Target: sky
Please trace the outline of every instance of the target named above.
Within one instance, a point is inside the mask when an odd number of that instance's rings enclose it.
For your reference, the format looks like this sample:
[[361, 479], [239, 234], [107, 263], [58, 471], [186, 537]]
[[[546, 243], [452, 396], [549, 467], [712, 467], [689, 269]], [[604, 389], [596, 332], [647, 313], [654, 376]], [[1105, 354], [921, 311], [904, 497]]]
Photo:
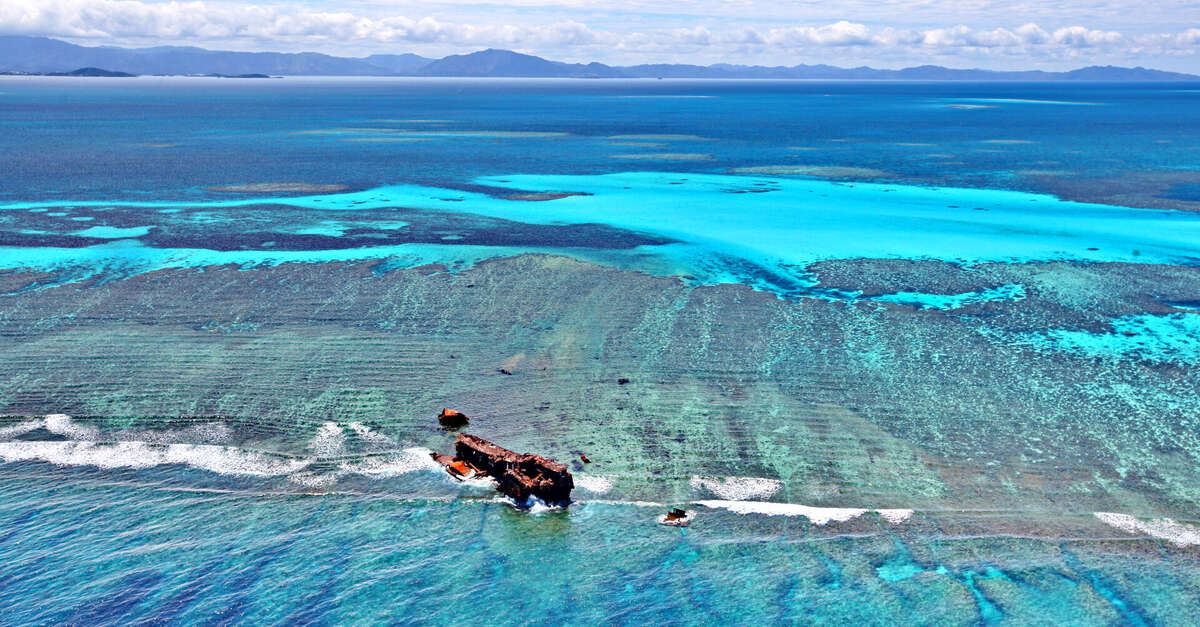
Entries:
[[443, 0], [439, 1], [313, 0], [278, 3], [231, 0], [185, 1], [137, 0], [0, 0], [0, 34], [46, 35], [84, 45], [194, 45], [212, 49], [255, 51], [312, 51], [345, 56], [411, 52], [436, 58], [495, 46], [559, 60], [621, 64], [679, 62], [706, 64], [720, 62], [772, 65], [818, 64], [894, 68], [925, 64], [996, 69], [1069, 69], [1089, 65], [1125, 65], [1200, 73], [1200, 0], [834, 0], [673, 0], [669, 1], [619, 0]]

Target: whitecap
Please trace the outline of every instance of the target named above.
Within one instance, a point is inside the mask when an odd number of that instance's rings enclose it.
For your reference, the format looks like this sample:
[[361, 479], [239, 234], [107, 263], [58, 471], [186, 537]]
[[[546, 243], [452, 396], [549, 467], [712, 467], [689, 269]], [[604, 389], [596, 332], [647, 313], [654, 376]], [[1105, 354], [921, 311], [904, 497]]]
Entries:
[[574, 476], [574, 480], [575, 486], [579, 488], [595, 494], [604, 494], [610, 491], [615, 482], [610, 478], [598, 475], [579, 474]]
[[31, 461], [43, 461], [62, 466], [92, 466], [104, 469], [127, 468], [139, 469], [171, 464], [178, 464], [226, 475], [282, 476], [290, 474], [307, 466], [312, 460], [281, 458], [226, 446], [187, 444], [174, 444], [163, 446], [136, 441], [101, 444], [88, 441], [73, 440], [53, 442], [0, 442], [0, 460], [6, 462]]
[[841, 522], [853, 519], [864, 514], [869, 510], [856, 508], [838, 508], [814, 507], [797, 504], [749, 501], [713, 500], [697, 501], [698, 504], [706, 507], [727, 509], [738, 514], [758, 514], [772, 516], [804, 517], [814, 524], [820, 526], [833, 522]]
[[647, 507], [653, 508], [666, 507], [667, 503], [648, 501], [633, 501], [596, 499], [598, 500], [593, 500], [581, 501], [581, 503], [618, 506]]
[[496, 488], [496, 482], [491, 478], [486, 476], [476, 477], [472, 475], [464, 478], [457, 479], [458, 483], [464, 487], [477, 490], [492, 490]]
[[99, 430], [96, 426], [82, 425], [73, 421], [70, 417], [64, 414], [50, 414], [45, 417], [44, 422], [44, 427], [49, 431], [53, 433], [77, 440], [94, 440], [99, 438]]
[[429, 449], [412, 447], [387, 456], [369, 458], [356, 462], [346, 462], [340, 465], [340, 469], [345, 472], [370, 476], [393, 476], [423, 470], [436, 470], [442, 467], [431, 458]]
[[341, 455], [344, 449], [345, 437], [343, 430], [336, 422], [325, 422], [317, 431], [315, 435], [308, 445], [309, 450], [322, 457], [331, 457]]
[[1097, 512], [1093, 515], [1101, 521], [1110, 526], [1132, 534], [1143, 534], [1166, 541], [1176, 546], [1200, 545], [1200, 527], [1175, 521], [1169, 518], [1163, 518], [1155, 520], [1142, 520], [1129, 515], [1116, 513]]
[[189, 442], [211, 444], [229, 442], [233, 436], [233, 429], [223, 423], [211, 422], [194, 425], [180, 429], [152, 430], [143, 430], [124, 433], [127, 439], [157, 444], [184, 443]]
[[289, 481], [307, 488], [325, 488], [331, 486], [336, 483], [339, 477], [339, 473], [327, 473], [321, 474], [310, 472], [302, 472], [293, 474], [288, 477]]
[[376, 432], [369, 427], [359, 422], [351, 422], [346, 425], [362, 439], [367, 442], [380, 445], [388, 445], [395, 444], [393, 440], [385, 435]]
[[3, 427], [0, 427], [0, 438], [7, 438], [21, 435], [43, 427], [45, 422], [39, 419], [37, 420], [29, 420]]
[[539, 498], [531, 495], [523, 504], [519, 504], [514, 500], [508, 497], [501, 497], [501, 499], [512, 506], [522, 510], [531, 515], [538, 515], [550, 512], [558, 511], [562, 511], [567, 508], [562, 505], [551, 505]]
[[882, 518], [892, 524], [900, 524], [911, 518], [914, 513], [913, 509], [879, 509], [874, 511]]
[[774, 494], [781, 488], [782, 484], [779, 480], [753, 477], [728, 477], [722, 478], [693, 476], [690, 483], [693, 489], [704, 489], [725, 500], [737, 501], [768, 498]]

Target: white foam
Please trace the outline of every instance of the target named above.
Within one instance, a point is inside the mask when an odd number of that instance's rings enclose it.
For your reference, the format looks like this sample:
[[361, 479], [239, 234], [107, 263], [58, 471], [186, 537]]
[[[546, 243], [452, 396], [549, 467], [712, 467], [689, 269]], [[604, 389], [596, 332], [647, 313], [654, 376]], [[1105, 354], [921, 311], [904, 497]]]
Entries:
[[36, 430], [44, 426], [44, 421], [39, 419], [37, 420], [30, 420], [3, 427], [0, 427], [0, 438], [7, 438], [16, 436]]
[[86, 425], [82, 425], [75, 422], [68, 416], [63, 414], [51, 414], [44, 417], [44, 427], [50, 432], [76, 440], [94, 440], [99, 438], [99, 429], [94, 426]]
[[598, 475], [577, 474], [573, 476], [575, 486], [582, 489], [595, 494], [604, 494], [610, 491], [615, 482], [610, 478]]
[[467, 477], [458, 479], [458, 483], [465, 487], [480, 490], [490, 490], [495, 489], [497, 485], [494, 479], [486, 476], [478, 477], [472, 475]]
[[535, 497], [530, 497], [527, 503], [528, 507], [527, 508], [528, 513], [535, 515], [545, 513], [559, 508], [549, 506], [543, 501]]
[[345, 436], [343, 429], [335, 422], [326, 422], [318, 428], [317, 433], [309, 443], [308, 448], [320, 457], [334, 457], [342, 454], [344, 450]]
[[753, 477], [728, 477], [722, 478], [693, 476], [690, 482], [693, 489], [706, 490], [724, 500], [736, 501], [768, 498], [777, 492], [782, 484], [779, 480]]
[[892, 524], [900, 524], [908, 520], [914, 514], [914, 510], [910, 509], [879, 509], [874, 511], [880, 515], [880, 517]]
[[142, 430], [124, 433], [127, 439], [152, 443], [164, 444], [189, 442], [211, 444], [229, 442], [233, 436], [233, 430], [223, 423], [211, 422], [194, 425], [181, 429], [155, 430]]
[[0, 460], [6, 462], [29, 461], [43, 461], [62, 466], [93, 466], [104, 469], [125, 468], [148, 468], [161, 465], [180, 464], [221, 474], [267, 476], [278, 476], [290, 474], [307, 466], [312, 460], [280, 458], [226, 446], [187, 444], [156, 445], [144, 442], [134, 441], [105, 444], [77, 440], [53, 442], [0, 442]]
[[718, 500], [697, 501], [699, 505], [711, 508], [722, 508], [740, 514], [759, 514], [773, 516], [805, 517], [814, 524], [819, 526], [834, 522], [843, 522], [865, 514], [869, 510], [856, 508], [836, 508], [814, 507], [797, 504], [748, 501]]
[[385, 435], [376, 432], [369, 427], [359, 422], [350, 422], [347, 426], [365, 441], [373, 444], [384, 445], [390, 445], [395, 444], [393, 440]]
[[287, 477], [289, 481], [307, 488], [325, 488], [331, 486], [336, 483], [341, 473], [330, 473], [320, 474], [309, 472], [298, 472]]
[[233, 429], [228, 425], [224, 423], [214, 422], [210, 422], [191, 426], [183, 430], [186, 437], [194, 437], [207, 443], [221, 443], [230, 441], [233, 436]]
[[1142, 520], [1129, 515], [1116, 513], [1096, 512], [1094, 516], [1106, 524], [1132, 534], [1143, 534], [1166, 541], [1179, 547], [1200, 544], [1200, 527], [1175, 521], [1169, 518], [1163, 518], [1155, 520]]
[[646, 507], [658, 508], [667, 506], [663, 502], [641, 501], [630, 501], [597, 499], [593, 500], [579, 501], [582, 503], [621, 506]]
[[504, 496], [500, 499], [512, 506], [522, 510], [531, 515], [540, 515], [548, 512], [561, 511], [567, 509], [562, 505], [550, 505], [538, 497], [533, 496], [529, 496], [523, 505], [519, 504], [514, 500], [506, 496]]
[[436, 470], [442, 467], [431, 458], [429, 449], [412, 447], [384, 457], [374, 457], [355, 462], [347, 462], [340, 465], [341, 471], [370, 476], [393, 476], [423, 470]]

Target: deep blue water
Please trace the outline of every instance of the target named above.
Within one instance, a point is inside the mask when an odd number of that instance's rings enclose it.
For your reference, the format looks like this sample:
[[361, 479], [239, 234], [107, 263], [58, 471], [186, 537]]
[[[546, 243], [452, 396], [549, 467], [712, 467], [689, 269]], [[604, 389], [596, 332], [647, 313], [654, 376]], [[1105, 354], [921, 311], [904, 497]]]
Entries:
[[[1039, 171], [1090, 179], [1151, 170], [1185, 170], [1197, 166], [1195, 139], [1200, 94], [1175, 85], [854, 83], [729, 81], [527, 81], [300, 79], [240, 83], [148, 78], [126, 83], [13, 79], [3, 83], [3, 149], [8, 176], [3, 193], [12, 200], [73, 199], [188, 198], [205, 186], [256, 181], [333, 181], [361, 189], [396, 183], [463, 185], [474, 177], [510, 173], [586, 175], [644, 169], [722, 172], [732, 168], [784, 164], [873, 168], [904, 180], [1049, 192], [1033, 179]], [[613, 159], [614, 154], [709, 153], [713, 160], [699, 163]], [[692, 135], [705, 140], [646, 141], [659, 147], [611, 146], [610, 135]], [[362, 128], [435, 133], [402, 138], [432, 141], [379, 143], [347, 140], [397, 139], [376, 133], [296, 134]], [[569, 137], [460, 137], [453, 132], [569, 133]]]
[[[1200, 611], [1200, 569], [1196, 568], [1194, 401], [1200, 355], [1199, 286], [1187, 282], [1200, 257], [1200, 92], [1175, 85], [393, 79], [53, 79], [0, 79], [0, 270], [32, 273], [0, 297], [6, 330], [0, 399], [14, 416], [0, 425], [0, 621], [11, 624], [679, 623], [1186, 624]], [[842, 383], [861, 397], [804, 414], [784, 402], [757, 407], [741, 386], [788, 387], [779, 375], [797, 355], [740, 345], [734, 321], [672, 331], [678, 341], [772, 355], [715, 398], [695, 401], [622, 440], [594, 445], [612, 459], [662, 455], [663, 467], [580, 471], [578, 502], [567, 511], [518, 512], [483, 486], [459, 486], [429, 465], [424, 448], [443, 436], [417, 430], [408, 406], [445, 401], [414, 394], [363, 423], [345, 389], [400, 394], [348, 374], [328, 389], [311, 389], [302, 373], [289, 383], [317, 399], [285, 412], [278, 407], [288, 390], [224, 390], [263, 414], [210, 416], [187, 428], [161, 417], [218, 402], [187, 395], [206, 364], [239, 357], [240, 344], [194, 352], [184, 336], [168, 387], [125, 376], [121, 345], [177, 323], [198, 337], [226, 327], [288, 364], [268, 319], [236, 327], [255, 302], [297, 298], [288, 282], [244, 274], [245, 301], [228, 303], [227, 319], [155, 318], [154, 299], [203, 301], [207, 295], [152, 287], [108, 302], [105, 290], [170, 271], [370, 261], [373, 277], [416, 266], [462, 274], [488, 261], [530, 252], [559, 254], [654, 278], [679, 277], [692, 289], [744, 284], [796, 307], [793, 319], [763, 318], [749, 305], [735, 323], [787, 333], [816, 305], [879, 313], [876, 327], [855, 318], [822, 349], [864, 363], [926, 363], [919, 375], [949, 387], [981, 388], [992, 359], [1031, 360], [1023, 382], [1080, 396], [1038, 401], [1079, 422], [1005, 414], [1003, 392], [986, 389], [932, 419], [940, 438], [924, 438], [900, 407], [881, 417], [869, 413], [873, 382]], [[393, 329], [326, 317], [325, 307], [358, 297], [348, 294], [302, 311], [297, 346], [369, 338]], [[480, 342], [545, 331], [553, 348], [586, 343], [607, 318], [546, 322], [550, 315], [503, 328], [481, 321]], [[829, 467], [882, 483], [812, 486], [792, 470], [818, 467], [804, 439], [831, 431], [833, 441], [866, 443]], [[971, 286], [886, 284], [901, 262], [1012, 275]], [[717, 460], [717, 477], [681, 475], [669, 460], [704, 465], [706, 452], [670, 443], [710, 439], [711, 426], [747, 450]], [[883, 277], [823, 285], [813, 265], [865, 259], [883, 263]], [[532, 448], [572, 451], [553, 430], [505, 418], [499, 431]], [[949, 365], [959, 324], [996, 351], [960, 371]], [[1148, 289], [1091, 306], [1146, 272], [1170, 272], [1181, 288]], [[964, 425], [963, 415], [1003, 422], [997, 432], [1023, 434], [1010, 452]], [[669, 382], [713, 376], [703, 359], [681, 354], [677, 370], [646, 374]], [[667, 503], [698, 509], [697, 524], [682, 530], [653, 524]], [[1067, 440], [1110, 470], [1046, 461]], [[921, 467], [893, 484], [865, 471], [877, 458]], [[910, 355], [885, 352], [892, 314], [913, 334]], [[625, 330], [647, 336], [678, 303], [665, 302]], [[69, 385], [32, 368], [36, 361], [79, 372]], [[557, 386], [587, 400], [597, 382], [582, 377]], [[1019, 485], [991, 475], [1015, 464], [1035, 478]], [[497, 294], [497, 311], [541, 293]], [[1104, 424], [1116, 402], [1136, 424]], [[160, 410], [151, 417], [127, 409], [130, 397]], [[772, 415], [772, 423], [746, 422], [739, 411]], [[1127, 427], [1146, 440], [1103, 439]], [[76, 404], [28, 403], [62, 393]], [[408, 342], [426, 332], [417, 325], [397, 331]], [[1076, 363], [1101, 374], [1071, 380]], [[446, 359], [438, 346], [412, 360]], [[752, 446], [786, 462], [770, 467]], [[84, 407], [87, 418], [49, 417]], [[443, 302], [404, 303], [426, 313]], [[73, 362], [79, 346], [103, 349]], [[867, 416], [857, 423], [826, 408]], [[819, 423], [803, 437], [787, 429]], [[913, 388], [914, 408], [930, 394]]]

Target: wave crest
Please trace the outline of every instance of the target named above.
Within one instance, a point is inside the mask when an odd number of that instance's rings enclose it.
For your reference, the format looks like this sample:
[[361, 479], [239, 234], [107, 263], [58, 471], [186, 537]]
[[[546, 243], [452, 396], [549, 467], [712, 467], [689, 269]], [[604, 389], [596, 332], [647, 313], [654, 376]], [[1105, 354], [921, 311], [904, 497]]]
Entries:
[[1200, 527], [1179, 522], [1169, 518], [1164, 518], [1153, 520], [1143, 520], [1125, 514], [1102, 512], [1097, 512], [1093, 515], [1102, 522], [1110, 526], [1135, 535], [1146, 535], [1163, 540], [1180, 547], [1194, 545], [1200, 545]]
[[748, 477], [723, 477], [725, 478], [693, 476], [690, 483], [693, 489], [708, 491], [723, 500], [739, 501], [768, 498], [773, 495], [782, 487], [782, 483], [778, 480], [766, 478]]

